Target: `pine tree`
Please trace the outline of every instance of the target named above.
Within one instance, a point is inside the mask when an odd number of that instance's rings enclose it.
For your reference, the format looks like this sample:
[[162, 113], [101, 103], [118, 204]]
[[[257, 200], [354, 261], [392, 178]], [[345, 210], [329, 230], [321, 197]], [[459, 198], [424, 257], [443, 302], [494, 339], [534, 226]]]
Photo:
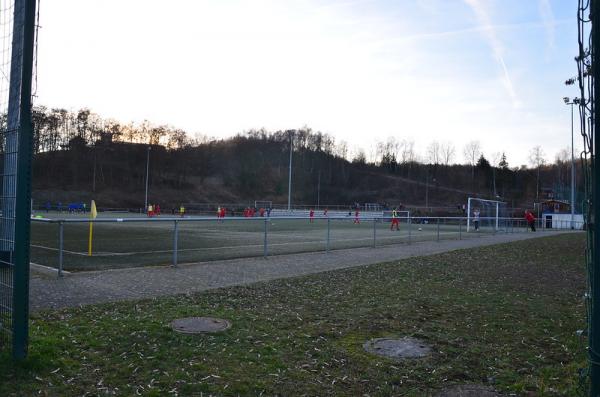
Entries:
[[498, 164], [499, 168], [503, 169], [504, 170], [508, 169], [508, 164], [505, 153], [503, 151], [500, 162]]

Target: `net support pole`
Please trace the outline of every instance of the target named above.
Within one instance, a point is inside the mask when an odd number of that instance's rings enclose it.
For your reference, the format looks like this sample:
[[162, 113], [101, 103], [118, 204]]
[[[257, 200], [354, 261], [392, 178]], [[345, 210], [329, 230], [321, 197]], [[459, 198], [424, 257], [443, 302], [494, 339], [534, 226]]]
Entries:
[[[18, 7], [22, 7], [24, 22], [22, 26], [23, 50], [22, 56], [20, 104], [20, 124], [18, 141], [19, 147], [19, 153], [17, 161], [17, 177], [15, 215], [15, 265], [13, 297], [14, 301], [13, 336], [13, 358], [20, 360], [26, 358], [28, 345], [29, 289], [29, 275], [30, 265], [29, 261], [30, 227], [31, 174], [32, 140], [33, 132], [31, 114], [31, 97], [35, 28], [36, 0], [16, 0], [15, 7], [15, 14], [18, 12]], [[15, 17], [15, 26], [19, 20]]]
[[600, 19], [600, 0], [590, 0], [590, 17], [592, 21], [591, 36], [592, 69], [594, 102], [590, 104], [592, 108], [593, 138], [594, 144], [592, 162], [592, 182], [591, 213], [590, 225], [592, 236], [592, 248], [591, 253], [592, 267], [590, 285], [591, 293], [589, 342], [590, 374], [590, 396], [595, 397], [600, 396], [600, 276], [600, 256], [598, 252], [600, 245], [600, 223], [598, 217], [599, 213], [600, 185], [597, 172], [600, 168], [600, 159], [598, 155], [598, 142], [600, 142], [600, 119], [596, 113], [600, 108], [600, 68], [594, 66], [600, 65]]

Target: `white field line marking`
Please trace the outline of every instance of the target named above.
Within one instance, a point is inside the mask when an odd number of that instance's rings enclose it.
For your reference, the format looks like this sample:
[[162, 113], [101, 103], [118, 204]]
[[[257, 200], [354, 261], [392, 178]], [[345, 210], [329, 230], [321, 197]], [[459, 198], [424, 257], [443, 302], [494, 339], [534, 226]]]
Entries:
[[[125, 252], [121, 253], [117, 252], [95, 252], [92, 256], [99, 257], [126, 256], [145, 254], [173, 253], [172, 249], [168, 250], [141, 251], [135, 252]], [[241, 245], [229, 246], [211, 247], [178, 249], [178, 252], [209, 251], [242, 248], [252, 248], [263, 247], [263, 244], [252, 244], [250, 245]], [[276, 246], [302, 245], [309, 244], [325, 244], [325, 239], [300, 242], [295, 242], [273, 243], [268, 244], [269, 247]], [[366, 237], [364, 238], [336, 239], [329, 240], [332, 242], [348, 242], [372, 240], [372, 237]], [[395, 239], [408, 238], [408, 234], [403, 235], [381, 237], [377, 240], [391, 240]], [[87, 252], [76, 252], [63, 249], [64, 253], [81, 256], [88, 256]], [[35, 245], [31, 245], [32, 247], [54, 251], [58, 251], [58, 248], [47, 247]], [[456, 234], [459, 232], [440, 232], [440, 235]], [[429, 234], [426, 236], [431, 236], [434, 234]]]

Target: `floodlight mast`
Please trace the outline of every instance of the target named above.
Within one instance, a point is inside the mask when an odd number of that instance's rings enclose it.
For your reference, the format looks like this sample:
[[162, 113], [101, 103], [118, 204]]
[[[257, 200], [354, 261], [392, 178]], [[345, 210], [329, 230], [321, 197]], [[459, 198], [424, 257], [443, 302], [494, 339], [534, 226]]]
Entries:
[[290, 142], [289, 163], [289, 167], [288, 188], [288, 211], [291, 211], [291, 197], [292, 175], [292, 165], [293, 149], [293, 145], [294, 131], [290, 129], [289, 133], [290, 137]]
[[148, 191], [149, 171], [149, 164], [150, 156], [151, 146], [148, 146], [147, 149], [146, 173], [145, 190], [145, 204], [143, 212], [148, 210]]
[[578, 105], [580, 101], [579, 98], [574, 98], [571, 101], [569, 97], [564, 97], [563, 99], [565, 104], [571, 106], [571, 201], [571, 229], [575, 228], [575, 171], [574, 148], [574, 105]]

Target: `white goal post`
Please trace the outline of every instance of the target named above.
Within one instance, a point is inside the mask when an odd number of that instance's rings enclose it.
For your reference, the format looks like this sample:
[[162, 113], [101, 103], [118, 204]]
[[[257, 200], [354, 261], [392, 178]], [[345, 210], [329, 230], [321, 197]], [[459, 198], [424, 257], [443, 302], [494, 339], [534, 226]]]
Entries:
[[[407, 221], [410, 217], [410, 211], [406, 210], [397, 210], [396, 213], [397, 213], [397, 217], [398, 219]], [[382, 217], [387, 221], [391, 221], [392, 217], [393, 210], [386, 210], [382, 212]]]
[[502, 220], [506, 215], [507, 206], [506, 202], [469, 197], [467, 205], [467, 232], [469, 232], [475, 219], [479, 224], [474, 225], [477, 230], [481, 226], [486, 226], [491, 227], [496, 231], [500, 230], [500, 226], [502, 226], [506, 223]]

